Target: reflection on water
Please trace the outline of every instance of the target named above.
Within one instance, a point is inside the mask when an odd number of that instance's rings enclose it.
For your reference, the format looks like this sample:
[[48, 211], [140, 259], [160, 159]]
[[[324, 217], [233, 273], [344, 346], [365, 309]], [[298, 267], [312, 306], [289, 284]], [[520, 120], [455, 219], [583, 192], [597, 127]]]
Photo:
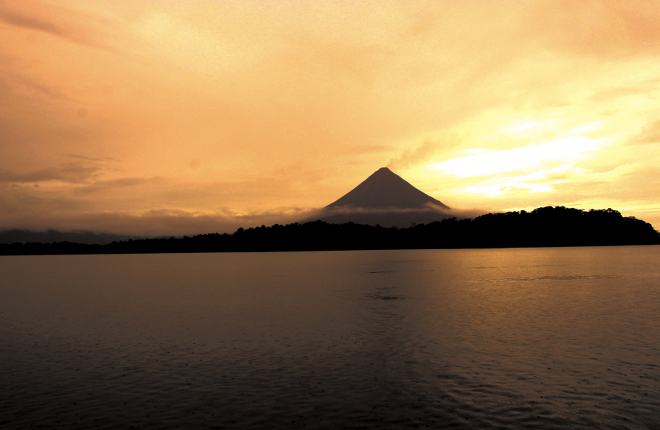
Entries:
[[0, 257], [0, 384], [0, 425], [4, 428], [355, 428], [658, 428], [660, 404], [660, 247], [606, 247], [590, 248], [482, 250], [432, 250], [288, 253]]

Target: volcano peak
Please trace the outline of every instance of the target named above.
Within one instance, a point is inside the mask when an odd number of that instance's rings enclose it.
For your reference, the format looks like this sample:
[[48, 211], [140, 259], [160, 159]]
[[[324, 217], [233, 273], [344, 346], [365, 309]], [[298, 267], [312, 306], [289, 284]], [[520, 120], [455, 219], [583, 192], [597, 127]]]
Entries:
[[420, 209], [434, 206], [444, 209], [450, 209], [446, 205], [414, 187], [387, 167], [382, 167], [375, 172], [351, 191], [336, 201], [329, 205], [324, 209], [332, 209], [341, 207], [369, 209], [384, 209], [388, 208], [405, 209]]

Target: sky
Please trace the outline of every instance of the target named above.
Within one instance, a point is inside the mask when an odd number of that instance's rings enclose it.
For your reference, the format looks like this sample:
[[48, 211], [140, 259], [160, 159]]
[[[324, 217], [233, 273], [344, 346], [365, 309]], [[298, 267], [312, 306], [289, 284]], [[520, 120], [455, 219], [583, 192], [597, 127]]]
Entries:
[[454, 209], [492, 212], [560, 205], [584, 209], [612, 208], [660, 226], [660, 3], [655, 0], [479, 0], [397, 1], [103, 0], [0, 0], [0, 228], [87, 230], [140, 235], [173, 235], [231, 231], [242, 226], [293, 222], [341, 197], [379, 168], [387, 166], [416, 187]]

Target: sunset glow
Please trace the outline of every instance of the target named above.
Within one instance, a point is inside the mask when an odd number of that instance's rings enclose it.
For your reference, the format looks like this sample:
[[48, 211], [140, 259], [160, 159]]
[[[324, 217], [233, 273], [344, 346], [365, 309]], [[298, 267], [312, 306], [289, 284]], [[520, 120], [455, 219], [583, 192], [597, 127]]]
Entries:
[[652, 0], [614, 1], [380, 1], [195, 1], [22, 0], [0, 2], [0, 228], [79, 229], [148, 235], [205, 233], [255, 225], [292, 222], [337, 199], [384, 165], [418, 188], [453, 208], [501, 211], [560, 205], [582, 208], [613, 208], [660, 226], [660, 3]]
[[483, 152], [462, 158], [457, 158], [441, 163], [430, 165], [429, 169], [452, 173], [460, 177], [487, 176], [507, 172], [523, 170], [535, 170], [542, 164], [575, 161], [583, 153], [593, 151], [597, 146], [595, 141], [587, 138], [572, 137], [574, 138], [562, 138], [541, 144], [508, 150], [489, 152]]

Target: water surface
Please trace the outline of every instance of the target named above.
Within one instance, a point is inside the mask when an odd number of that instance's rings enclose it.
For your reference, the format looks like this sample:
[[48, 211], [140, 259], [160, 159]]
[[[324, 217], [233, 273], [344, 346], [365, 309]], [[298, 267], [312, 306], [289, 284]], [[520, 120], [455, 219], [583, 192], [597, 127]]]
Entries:
[[660, 246], [476, 250], [435, 250], [206, 254], [47, 256], [0, 257], [0, 425], [4, 428], [152, 428], [156, 429], [365, 428], [660, 428]]

